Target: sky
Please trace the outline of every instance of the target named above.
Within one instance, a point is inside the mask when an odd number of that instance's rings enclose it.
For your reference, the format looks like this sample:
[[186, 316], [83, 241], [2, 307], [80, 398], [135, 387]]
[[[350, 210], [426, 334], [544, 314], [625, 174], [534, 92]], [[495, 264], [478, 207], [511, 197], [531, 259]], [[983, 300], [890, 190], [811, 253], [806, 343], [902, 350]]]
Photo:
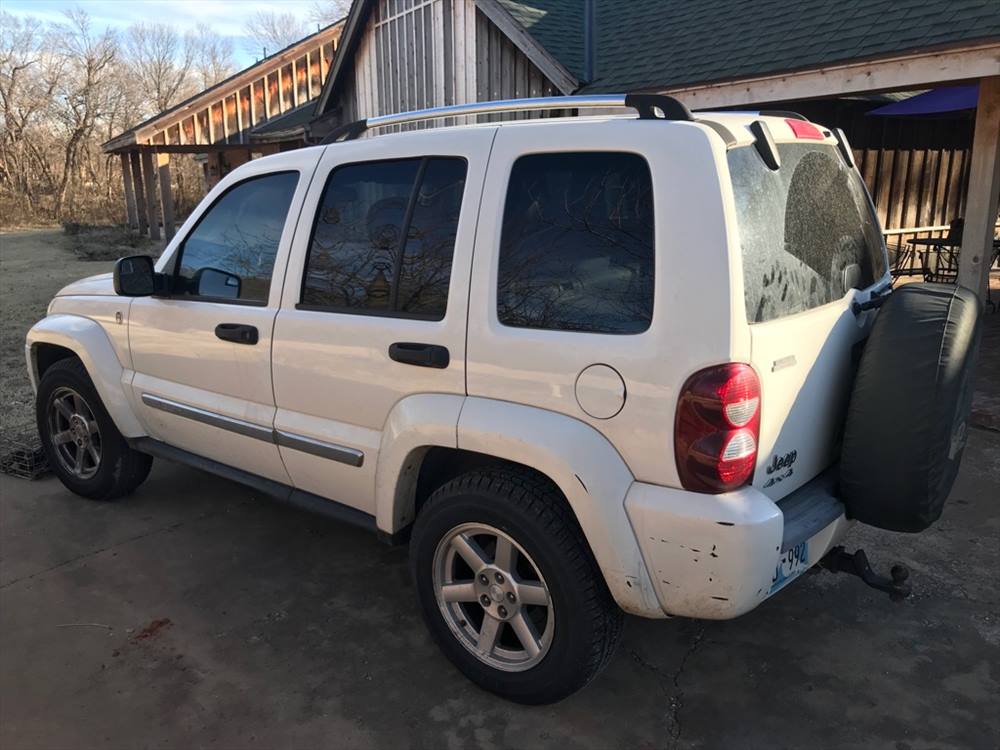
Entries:
[[[311, 0], [0, 0], [0, 9], [18, 16], [31, 16], [41, 20], [58, 22], [63, 20], [63, 10], [80, 7], [87, 11], [96, 25], [123, 29], [137, 21], [169, 22], [182, 32], [193, 30], [200, 22], [208, 25], [220, 36], [231, 37], [233, 44], [235, 60], [240, 69], [254, 63], [256, 57], [245, 49], [247, 41], [243, 27], [243, 19], [258, 10], [295, 13], [307, 23]], [[310, 31], [315, 27], [315, 23], [308, 23]]]

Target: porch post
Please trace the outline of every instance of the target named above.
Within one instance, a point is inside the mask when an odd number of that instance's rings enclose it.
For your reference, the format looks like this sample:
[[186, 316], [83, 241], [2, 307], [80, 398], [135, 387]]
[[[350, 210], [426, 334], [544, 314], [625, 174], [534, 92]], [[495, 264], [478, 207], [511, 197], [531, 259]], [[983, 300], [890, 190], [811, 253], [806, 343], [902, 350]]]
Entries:
[[148, 230], [148, 211], [143, 184], [139, 153], [136, 149], [135, 151], [130, 152], [131, 173], [134, 189], [136, 203], [139, 233], [144, 236]]
[[134, 188], [131, 176], [130, 162], [128, 154], [123, 152], [120, 156], [123, 180], [124, 195], [126, 206], [126, 220], [127, 224], [130, 229], [138, 229], [138, 224]]
[[149, 237], [155, 241], [161, 239], [157, 194], [156, 181], [156, 175], [153, 163], [153, 152], [144, 149], [141, 154], [143, 177], [145, 185], [146, 200], [149, 222]]
[[959, 265], [958, 283], [971, 289], [984, 299], [989, 277], [989, 270], [1000, 192], [1000, 75], [980, 79], [965, 216]]
[[159, 153], [157, 157], [159, 176], [160, 195], [162, 204], [165, 239], [169, 241], [175, 234], [174, 206], [172, 192], [169, 154]]

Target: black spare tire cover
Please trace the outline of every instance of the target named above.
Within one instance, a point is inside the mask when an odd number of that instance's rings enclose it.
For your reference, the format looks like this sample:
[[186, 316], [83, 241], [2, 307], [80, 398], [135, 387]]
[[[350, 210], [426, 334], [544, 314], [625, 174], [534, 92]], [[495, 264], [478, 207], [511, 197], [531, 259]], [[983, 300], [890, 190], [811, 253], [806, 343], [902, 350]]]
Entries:
[[980, 302], [974, 293], [963, 287], [939, 284], [909, 284], [894, 291], [881, 308], [862, 355], [847, 414], [840, 467], [840, 486], [848, 516], [867, 524], [892, 531], [921, 532], [938, 519], [957, 474], [967, 436], [967, 423], [972, 397], [972, 374], [979, 343]]

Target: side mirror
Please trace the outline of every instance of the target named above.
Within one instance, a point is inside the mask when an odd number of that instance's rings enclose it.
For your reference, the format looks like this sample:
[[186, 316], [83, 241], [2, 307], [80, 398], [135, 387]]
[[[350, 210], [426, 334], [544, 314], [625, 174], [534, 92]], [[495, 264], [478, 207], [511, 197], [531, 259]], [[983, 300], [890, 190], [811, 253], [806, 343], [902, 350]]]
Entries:
[[203, 297], [226, 299], [238, 299], [241, 291], [241, 278], [237, 275], [215, 268], [207, 267], [198, 270], [191, 281], [197, 295]]
[[153, 259], [148, 256], [140, 255], [122, 258], [117, 261], [114, 268], [113, 279], [115, 293], [122, 296], [136, 297], [141, 296], [151, 296], [156, 290], [154, 265]]

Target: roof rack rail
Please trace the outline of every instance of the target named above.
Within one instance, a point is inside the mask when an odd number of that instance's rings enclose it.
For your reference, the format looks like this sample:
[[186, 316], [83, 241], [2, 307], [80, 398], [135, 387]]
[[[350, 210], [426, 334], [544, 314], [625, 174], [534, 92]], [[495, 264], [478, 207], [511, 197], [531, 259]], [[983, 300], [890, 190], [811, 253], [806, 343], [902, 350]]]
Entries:
[[545, 97], [479, 102], [446, 106], [373, 117], [352, 122], [336, 128], [320, 141], [323, 145], [341, 141], [354, 140], [367, 130], [390, 126], [449, 117], [535, 111], [549, 111], [571, 109], [589, 109], [615, 107], [627, 107], [637, 109], [640, 119], [689, 120], [694, 119], [685, 105], [673, 97], [654, 94], [616, 94], [612, 95], [592, 95]]
[[784, 110], [771, 110], [765, 109], [759, 111], [758, 114], [762, 116], [768, 116], [779, 117], [804, 121], [808, 121], [808, 118], [796, 112]]

